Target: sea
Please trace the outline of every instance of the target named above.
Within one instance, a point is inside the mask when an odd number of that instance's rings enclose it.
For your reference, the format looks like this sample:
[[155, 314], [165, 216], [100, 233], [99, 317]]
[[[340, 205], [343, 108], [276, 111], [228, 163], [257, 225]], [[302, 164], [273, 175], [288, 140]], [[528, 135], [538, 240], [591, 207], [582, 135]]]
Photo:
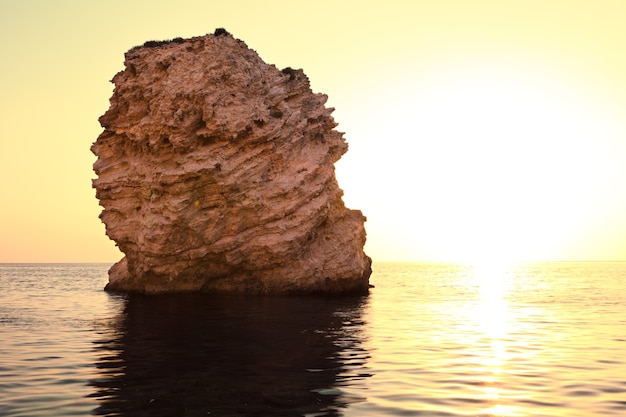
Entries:
[[470, 265], [426, 263], [374, 263], [369, 296], [343, 297], [289, 297], [190, 295], [131, 296], [104, 292], [109, 264], [0, 264], [0, 416], [119, 416], [130, 417], [153, 416], [430, 416], [568, 416], [626, 416], [626, 262], [560, 262]]

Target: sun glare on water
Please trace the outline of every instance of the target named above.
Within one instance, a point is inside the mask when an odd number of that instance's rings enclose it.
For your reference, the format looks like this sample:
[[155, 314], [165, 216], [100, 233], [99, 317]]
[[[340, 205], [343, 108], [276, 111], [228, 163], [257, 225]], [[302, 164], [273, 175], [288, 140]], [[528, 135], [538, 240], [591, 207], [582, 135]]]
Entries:
[[474, 318], [489, 345], [483, 354], [482, 365], [484, 369], [483, 384], [483, 395], [488, 401], [490, 405], [484, 411], [487, 415], [496, 416], [505, 416], [512, 417], [517, 415], [514, 407], [506, 405], [507, 400], [500, 391], [500, 379], [507, 371], [509, 356], [507, 348], [507, 340], [510, 330], [510, 316], [508, 303], [506, 299], [509, 283], [507, 274], [511, 265], [504, 263], [493, 262], [476, 264], [473, 269], [473, 275], [479, 290], [480, 298], [475, 310]]

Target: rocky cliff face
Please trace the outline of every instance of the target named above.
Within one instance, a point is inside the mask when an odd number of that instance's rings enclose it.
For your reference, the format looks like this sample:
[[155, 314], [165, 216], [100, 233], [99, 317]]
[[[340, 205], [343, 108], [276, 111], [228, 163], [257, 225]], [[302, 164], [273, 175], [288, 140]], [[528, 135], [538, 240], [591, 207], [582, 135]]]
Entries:
[[91, 148], [97, 159], [93, 167], [98, 177], [93, 182], [108, 235], [126, 256], [109, 270], [109, 290], [152, 293], [186, 291], [277, 294], [367, 292], [371, 261], [363, 251], [366, 236], [362, 212], [345, 208], [334, 172], [334, 164], [348, 148], [332, 117], [332, 109], [325, 108], [326, 95], [312, 93], [307, 78], [301, 70], [279, 69], [263, 62], [253, 50], [221, 29], [212, 35], [164, 42], [148, 42], [125, 53], [125, 69], [113, 78], [115, 88], [108, 111], [99, 119], [104, 130]]

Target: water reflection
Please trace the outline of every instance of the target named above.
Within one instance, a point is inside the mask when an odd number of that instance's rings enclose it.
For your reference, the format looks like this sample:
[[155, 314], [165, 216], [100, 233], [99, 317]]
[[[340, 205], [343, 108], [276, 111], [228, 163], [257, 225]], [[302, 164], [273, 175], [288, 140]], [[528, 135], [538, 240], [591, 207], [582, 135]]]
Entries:
[[129, 297], [119, 319], [111, 321], [112, 326], [95, 345], [99, 359], [97, 365], [99, 375], [90, 382], [100, 403], [92, 414], [112, 416], [193, 416], [198, 415], [259, 416], [337, 416], [348, 404], [365, 399], [350, 395], [350, 389], [369, 377], [366, 363], [369, 355], [362, 345], [366, 334], [362, 317], [368, 302], [367, 297], [349, 298], [278, 298], [179, 295], [173, 296]]
[[506, 373], [509, 358], [507, 342], [509, 334], [510, 316], [507, 298], [510, 277], [507, 273], [507, 267], [492, 264], [487, 266], [477, 267], [473, 273], [478, 285], [479, 293], [478, 303], [476, 310], [475, 318], [489, 346], [482, 360], [485, 371], [483, 386], [485, 396], [489, 405], [482, 412], [489, 416], [510, 417], [517, 415], [515, 408], [507, 405], [507, 399], [500, 387], [504, 385], [501, 380]]

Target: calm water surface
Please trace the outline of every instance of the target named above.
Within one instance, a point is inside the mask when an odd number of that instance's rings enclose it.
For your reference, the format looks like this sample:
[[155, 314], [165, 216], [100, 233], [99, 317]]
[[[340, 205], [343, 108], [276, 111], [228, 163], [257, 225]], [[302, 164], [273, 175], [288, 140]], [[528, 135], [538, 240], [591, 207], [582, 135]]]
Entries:
[[125, 296], [102, 292], [109, 264], [0, 264], [0, 416], [402, 416], [626, 416], [626, 263], [548, 263], [501, 268], [432, 264], [377, 264], [371, 282], [377, 286], [366, 297], [328, 298], [309, 297]]

